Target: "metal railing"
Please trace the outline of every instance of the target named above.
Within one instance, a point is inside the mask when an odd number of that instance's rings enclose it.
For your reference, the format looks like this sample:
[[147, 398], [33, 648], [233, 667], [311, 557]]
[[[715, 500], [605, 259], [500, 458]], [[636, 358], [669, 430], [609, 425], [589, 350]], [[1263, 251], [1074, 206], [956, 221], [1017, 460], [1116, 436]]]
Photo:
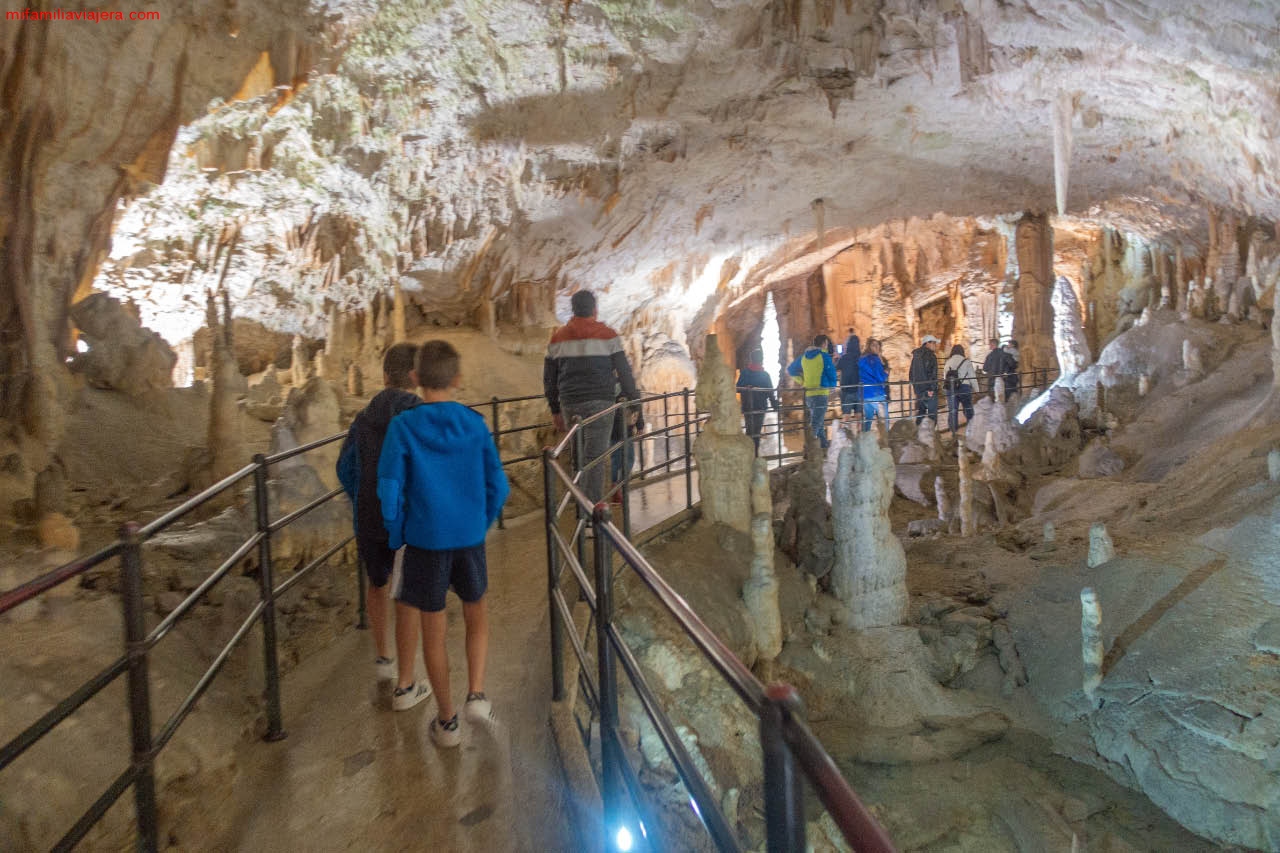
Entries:
[[[156, 759], [256, 623], [262, 625], [265, 672], [264, 701], [267, 719], [266, 741], [277, 741], [286, 737], [281, 710], [276, 601], [353, 540], [354, 534], [342, 538], [278, 585], [273, 578], [272, 536], [343, 493], [337, 488], [274, 520], [269, 516], [269, 467], [344, 438], [340, 434], [272, 455], [255, 454], [253, 462], [146, 524], [131, 521], [121, 526], [118, 540], [100, 550], [0, 594], [0, 616], [114, 558], [119, 558], [125, 643], [124, 652], [0, 748], [0, 771], [4, 770], [83, 705], [122, 675], [126, 676], [131, 761], [51, 848], [62, 852], [73, 848], [129, 788], [134, 788], [136, 848], [150, 853], [159, 849], [155, 771]], [[252, 477], [254, 531], [149, 632], [144, 602], [143, 545], [179, 520], [234, 489]], [[236, 565], [256, 551], [259, 599], [184, 699], [158, 729], [153, 726], [149, 664], [151, 652]]]
[[[769, 851], [805, 851], [806, 828], [801, 777], [807, 778], [848, 842], [858, 851], [893, 851], [892, 843], [850, 787], [803, 719], [803, 707], [793, 687], [783, 684], [763, 685], [649, 563], [630, 540], [629, 474], [621, 479], [622, 529], [615, 524], [607, 502], [594, 503], [581, 487], [584, 474], [609, 456], [583, 461], [583, 428], [598, 419], [629, 415], [638, 406], [653, 407], [674, 397], [683, 397], [681, 422], [672, 425], [667, 417], [658, 433], [678, 432], [685, 446], [679, 460], [685, 473], [687, 510], [692, 507], [692, 436], [705, 417], [690, 408], [689, 390], [620, 404], [572, 426], [556, 447], [544, 451], [544, 495], [552, 660], [553, 698], [565, 699], [565, 639], [579, 662], [578, 685], [599, 726], [600, 782], [608, 847], [660, 850], [675, 848], [658, 837], [660, 822], [653, 819], [637, 774], [621, 746], [617, 673], [620, 666], [691, 798], [694, 810], [717, 849], [739, 851], [742, 844], [651, 687], [637, 659], [617, 627], [614, 600], [614, 555], [648, 587], [682, 630], [758, 720], [762, 750], [767, 841]], [[594, 663], [587, 650], [588, 640], [574, 629], [573, 614], [560, 582], [567, 568], [596, 628]], [[584, 543], [589, 520], [593, 538], [592, 575], [589, 579]], [[560, 459], [573, 446], [576, 460], [567, 471]], [[572, 507], [572, 531], [567, 537], [561, 527]], [[590, 726], [581, 733], [589, 740]]]

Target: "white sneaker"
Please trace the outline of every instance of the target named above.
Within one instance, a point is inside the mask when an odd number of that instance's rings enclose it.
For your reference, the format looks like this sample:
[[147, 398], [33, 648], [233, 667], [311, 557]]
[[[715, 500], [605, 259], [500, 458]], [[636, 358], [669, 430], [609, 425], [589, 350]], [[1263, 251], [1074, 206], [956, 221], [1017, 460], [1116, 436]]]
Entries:
[[431, 695], [431, 689], [428, 683], [424, 681], [418, 681], [405, 688], [396, 688], [393, 693], [392, 704], [394, 711], [400, 711], [407, 710], [417, 705]]
[[455, 748], [459, 746], [461, 739], [457, 713], [448, 722], [441, 722], [438, 717], [433, 716], [429, 731], [431, 739], [440, 748]]
[[495, 721], [491, 701], [487, 699], [483, 692], [469, 693], [464, 706], [464, 714], [468, 719], [476, 722], [491, 723]]
[[397, 680], [398, 674], [395, 659], [382, 656], [375, 657], [375, 666], [377, 678], [380, 681]]

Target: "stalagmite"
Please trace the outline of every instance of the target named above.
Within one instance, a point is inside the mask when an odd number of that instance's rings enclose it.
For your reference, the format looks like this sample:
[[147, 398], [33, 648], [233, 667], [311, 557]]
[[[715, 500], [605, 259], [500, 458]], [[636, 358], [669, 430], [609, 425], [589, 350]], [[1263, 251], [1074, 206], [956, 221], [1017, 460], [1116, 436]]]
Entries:
[[1280, 450], [1273, 449], [1269, 451], [1267, 457], [1268, 473], [1270, 481], [1275, 482], [1280, 481]]
[[935, 497], [938, 513], [938, 519], [943, 522], [949, 522], [953, 514], [953, 510], [950, 497], [945, 487], [945, 484], [941, 476], [936, 476], [934, 484]]
[[710, 417], [701, 435], [693, 443], [693, 453], [697, 461], [704, 519], [728, 525], [749, 535], [751, 531], [751, 506], [750, 487], [755, 456], [754, 445], [741, 429], [741, 418], [732, 374], [725, 362], [715, 335], [708, 335], [697, 382], [696, 401], [699, 410], [710, 412]]
[[216, 482], [235, 472], [244, 463], [245, 455], [239, 439], [237, 392], [242, 381], [234, 354], [230, 301], [225, 289], [223, 294], [223, 315], [220, 323], [215, 295], [210, 291], [207, 296], [206, 320], [212, 334], [212, 346], [209, 371], [211, 382], [210, 407], [206, 446], [211, 456], [211, 478]]
[[394, 288], [394, 299], [392, 311], [392, 343], [399, 343], [407, 340], [406, 301], [403, 289], [397, 282]]
[[1060, 275], [1056, 280], [1052, 298], [1054, 317], [1054, 339], [1061, 376], [1065, 379], [1074, 376], [1086, 368], [1092, 360], [1086, 335], [1081, 322], [1080, 305], [1075, 290], [1068, 279]]
[[1187, 311], [1187, 289], [1182, 246], [1180, 242], [1175, 248], [1174, 271], [1174, 276], [1176, 300], [1173, 307], [1181, 313]]
[[311, 363], [300, 335], [294, 335], [292, 345], [291, 375], [293, 387], [302, 387], [310, 377], [312, 372]]
[[1070, 93], [1064, 91], [1057, 94], [1052, 109], [1052, 122], [1055, 189], [1057, 211], [1059, 215], [1066, 215], [1066, 210], [1071, 156], [1073, 139], [1071, 126], [1074, 112], [1073, 98]]
[[364, 394], [361, 368], [358, 364], [353, 363], [348, 366], [347, 375], [347, 391], [348, 395], [358, 397]]
[[1203, 366], [1199, 349], [1188, 339], [1184, 339], [1182, 346], [1182, 355], [1183, 367], [1187, 372], [1193, 376], [1200, 376], [1203, 372]]
[[1087, 561], [1088, 568], [1095, 568], [1104, 564], [1115, 558], [1116, 552], [1113, 543], [1103, 522], [1095, 522], [1090, 529], [1089, 551]]
[[1080, 592], [1083, 678], [1083, 691], [1090, 702], [1094, 702], [1094, 695], [1102, 680], [1102, 666], [1105, 654], [1102, 635], [1101, 616], [1099, 601], [1093, 588], [1087, 587]]
[[958, 444], [959, 484], [959, 512], [962, 535], [968, 537], [976, 534], [976, 528], [973, 501], [973, 483], [967, 451], [962, 444]]
[[836, 560], [832, 578], [832, 588], [837, 598], [846, 605], [847, 624], [856, 629], [902, 624], [906, 620], [907, 597], [905, 551], [891, 528], [888, 513], [894, 487], [895, 466], [888, 450], [880, 446], [874, 431], [861, 435], [841, 453], [838, 474], [833, 489], [833, 512], [836, 546]]
[[752, 556], [750, 577], [744, 586], [742, 593], [754, 632], [754, 638], [759, 662], [771, 662], [782, 649], [782, 625], [778, 599], [778, 583], [774, 571], [773, 508], [766, 460], [758, 457], [754, 459], [750, 493], [752, 517], [751, 522]]
[[1275, 310], [1270, 326], [1273, 347], [1271, 355], [1273, 372], [1271, 389], [1252, 419], [1252, 424], [1256, 426], [1269, 423], [1280, 417], [1280, 283], [1274, 288], [1273, 306]]
[[1149, 393], [1150, 387], [1150, 374], [1144, 373], [1139, 375], [1138, 382], [1138, 394], [1140, 397], [1144, 397]]
[[1198, 286], [1195, 279], [1191, 279], [1188, 285], [1188, 289], [1186, 313], [1191, 317], [1201, 319], [1205, 318], [1206, 310], [1206, 304], [1207, 282], [1205, 287]]
[[937, 462], [941, 457], [941, 451], [937, 433], [935, 421], [931, 418], [925, 417], [917, 427], [917, 442], [925, 448], [927, 459], [931, 462]]
[[1005, 383], [1003, 377], [998, 376], [994, 380], [992, 385], [994, 398], [996, 402], [1002, 404], [1006, 401], [1005, 394]]
[[1043, 541], [1045, 545], [1055, 543], [1056, 539], [1056, 532], [1055, 527], [1052, 521], [1045, 521], [1043, 528]]

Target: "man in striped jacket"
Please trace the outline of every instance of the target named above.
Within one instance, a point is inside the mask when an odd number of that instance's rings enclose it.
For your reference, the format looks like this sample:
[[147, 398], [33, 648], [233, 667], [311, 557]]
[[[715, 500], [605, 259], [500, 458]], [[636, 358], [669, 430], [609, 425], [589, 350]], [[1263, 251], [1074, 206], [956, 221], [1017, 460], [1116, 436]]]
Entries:
[[[632, 401], [639, 398], [632, 372], [617, 332], [597, 319], [596, 297], [591, 291], [579, 290], [570, 298], [574, 317], [552, 335], [544, 365], [544, 391], [557, 428], [566, 431], [566, 419], [586, 419], [614, 406], [619, 385], [623, 394]], [[613, 416], [596, 419], [583, 429], [584, 458], [578, 463], [584, 466], [608, 451], [613, 424]], [[599, 501], [603, 493], [604, 464], [596, 464], [583, 479], [584, 492], [594, 501]], [[641, 421], [638, 411], [636, 421]]]

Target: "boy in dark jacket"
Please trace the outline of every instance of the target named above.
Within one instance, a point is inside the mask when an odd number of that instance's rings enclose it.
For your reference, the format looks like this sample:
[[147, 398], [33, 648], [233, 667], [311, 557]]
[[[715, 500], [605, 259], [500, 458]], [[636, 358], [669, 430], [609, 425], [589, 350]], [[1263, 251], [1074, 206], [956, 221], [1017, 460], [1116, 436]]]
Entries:
[[773, 383], [769, 375], [763, 368], [763, 349], [757, 348], [750, 353], [747, 366], [740, 371], [735, 387], [740, 397], [740, 406], [745, 420], [745, 432], [752, 440], [758, 456], [760, 439], [766, 408], [778, 410], [778, 402], [774, 394]]
[[859, 337], [850, 328], [843, 352], [836, 363], [841, 389], [841, 413], [846, 419], [855, 412], [860, 401], [860, 389], [857, 387], [860, 383], [859, 362], [862, 356]]
[[460, 742], [458, 720], [451, 697], [446, 643], [446, 594], [451, 587], [463, 602], [469, 686], [464, 712], [475, 721], [491, 720], [492, 707], [483, 690], [488, 641], [485, 536], [506, 501], [509, 488], [492, 435], [483, 417], [452, 399], [460, 382], [460, 359], [454, 347], [443, 341], [429, 341], [419, 349], [416, 372], [424, 404], [395, 417], [388, 429], [378, 468], [378, 493], [391, 547], [404, 546], [401, 573], [396, 586], [398, 674], [395, 698], [414, 705], [428, 689], [413, 680], [414, 634], [400, 629], [420, 618], [426, 672], [437, 701], [437, 713], [430, 726], [430, 737], [439, 747], [457, 747]]
[[396, 554], [389, 546], [377, 493], [377, 472], [379, 457], [388, 426], [394, 416], [421, 403], [420, 398], [414, 393], [416, 345], [401, 342], [392, 346], [383, 356], [384, 387], [354, 419], [342, 446], [337, 465], [337, 474], [354, 507], [354, 522], [358, 554], [365, 567], [369, 588], [368, 613], [372, 627], [376, 654], [375, 663], [379, 680], [393, 680], [396, 676], [395, 662], [390, 656], [387, 632], [388, 612], [388, 584]]

